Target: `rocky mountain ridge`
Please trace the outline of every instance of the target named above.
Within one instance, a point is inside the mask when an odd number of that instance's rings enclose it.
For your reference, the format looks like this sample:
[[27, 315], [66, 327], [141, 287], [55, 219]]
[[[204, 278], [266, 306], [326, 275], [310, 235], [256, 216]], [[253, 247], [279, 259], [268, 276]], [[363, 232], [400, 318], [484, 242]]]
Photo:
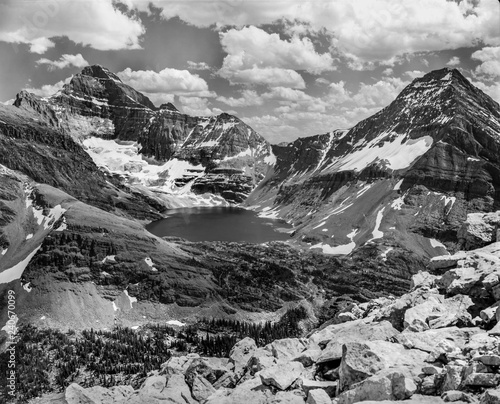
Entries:
[[[164, 193], [189, 193], [191, 185], [199, 180], [207, 182], [210, 178], [203, 178], [206, 171], [218, 166], [239, 169], [238, 173], [233, 176], [232, 181], [237, 183], [235, 192], [224, 194], [229, 202], [241, 202], [261, 178], [272, 158], [269, 144], [255, 131], [236, 117], [225, 113], [210, 117], [196, 117], [180, 113], [172, 104], [162, 104], [159, 109], [145, 96], [122, 82], [118, 76], [101, 66], [95, 65], [85, 68], [65, 85], [62, 90], [50, 97], [40, 98], [25, 91], [18, 94], [14, 104], [17, 108], [39, 114], [45, 122], [82, 142], [96, 164], [111, 173], [120, 176], [129, 186], [139, 185], [136, 189], [141, 193], [144, 186], [161, 198]], [[177, 187], [175, 180], [194, 176], [188, 187]], [[173, 165], [179, 165], [182, 169], [176, 169]], [[227, 188], [232, 188], [229, 180]]]
[[457, 70], [447, 68], [429, 73], [408, 85], [390, 105], [346, 131], [338, 131], [299, 140], [285, 146], [272, 146], [278, 162], [245, 203], [249, 207], [270, 216], [283, 218], [295, 225], [295, 239], [309, 244], [309, 247], [333, 254], [348, 254], [355, 248], [368, 242], [379, 245], [381, 254], [395, 252], [399, 244], [423, 256], [430, 257], [441, 254], [447, 249], [452, 252], [462, 247], [462, 242], [458, 236], [458, 230], [468, 213], [496, 211], [500, 205], [499, 160], [500, 105], [468, 82]]

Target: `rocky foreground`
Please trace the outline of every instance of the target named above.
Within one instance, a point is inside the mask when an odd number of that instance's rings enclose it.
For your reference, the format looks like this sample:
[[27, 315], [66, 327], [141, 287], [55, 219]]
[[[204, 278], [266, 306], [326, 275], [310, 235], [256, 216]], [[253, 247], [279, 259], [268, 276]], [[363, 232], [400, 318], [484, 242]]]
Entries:
[[329, 324], [301, 339], [293, 338], [277, 340], [260, 349], [250, 337], [239, 341], [232, 350], [229, 358], [205, 358], [195, 354], [172, 358], [163, 365], [161, 370], [151, 373], [140, 389], [135, 391], [129, 386], [83, 388], [76, 384], [69, 385], [65, 392], [37, 399], [34, 403], [168, 403], [241, 404], [268, 403], [349, 404], [359, 402], [393, 402], [405, 399], [407, 403], [475, 402], [486, 404], [500, 403], [500, 339], [500, 245], [499, 241], [478, 249], [435, 258], [430, 261], [428, 271], [413, 275], [411, 291], [398, 298], [381, 298], [357, 305], [353, 304], [336, 315]]

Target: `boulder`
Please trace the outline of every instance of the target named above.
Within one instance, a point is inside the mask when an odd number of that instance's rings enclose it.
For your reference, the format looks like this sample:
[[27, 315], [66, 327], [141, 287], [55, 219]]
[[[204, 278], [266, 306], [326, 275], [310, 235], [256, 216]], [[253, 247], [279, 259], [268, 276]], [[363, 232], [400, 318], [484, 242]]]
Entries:
[[385, 368], [385, 363], [368, 345], [357, 342], [352, 342], [343, 345], [342, 360], [340, 367], [340, 383], [339, 387], [341, 392], [348, 389], [353, 385], [366, 379]]
[[236, 343], [233, 347], [230, 352], [229, 357], [231, 361], [234, 365], [234, 372], [237, 377], [241, 377], [249, 360], [252, 356], [257, 347], [256, 343], [252, 338], [246, 337]]
[[426, 271], [419, 271], [418, 273], [412, 276], [410, 285], [410, 289], [413, 290], [417, 288], [421, 288], [423, 287], [430, 288], [434, 288], [435, 286], [435, 282], [438, 277]]
[[417, 388], [412, 379], [408, 378], [402, 373], [393, 369], [387, 369], [352, 386], [352, 388], [339, 395], [339, 404], [352, 404], [360, 401], [371, 400], [375, 401], [390, 400], [404, 400], [409, 398], [415, 393]]
[[302, 379], [302, 389], [307, 397], [309, 392], [313, 390], [320, 389], [324, 390], [330, 397], [334, 397], [337, 389], [337, 385], [338, 385], [337, 381], [319, 381], [306, 379]]
[[201, 357], [197, 354], [189, 354], [185, 356], [176, 357], [172, 357], [166, 362], [162, 365], [161, 372], [168, 376], [174, 374], [179, 374], [184, 375], [187, 370], [191, 364], [193, 360]]
[[305, 366], [303, 367], [307, 367], [311, 366], [318, 361], [319, 357], [322, 355], [322, 351], [319, 347], [317, 348], [311, 348], [304, 351], [294, 358], [291, 360], [296, 361], [301, 363]]
[[282, 339], [276, 340], [269, 344], [264, 347], [271, 351], [272, 355], [276, 358], [278, 362], [283, 361], [289, 361], [293, 358], [296, 357], [306, 349], [309, 342], [305, 339], [291, 338]]
[[86, 389], [73, 382], [67, 387], [64, 395], [64, 399], [67, 404], [78, 404], [82, 403], [89, 404], [113, 404], [117, 402], [123, 402], [129, 398], [134, 392], [133, 388], [130, 386], [119, 386], [109, 389], [100, 386], [96, 386]]
[[320, 343], [324, 343], [326, 335], [330, 338], [325, 348], [317, 359], [317, 363], [321, 363], [340, 359], [342, 356], [342, 344], [350, 342], [361, 342], [377, 340], [390, 340], [400, 333], [387, 321], [383, 321], [379, 323], [375, 322], [366, 324], [361, 320], [351, 322], [328, 327], [328, 333], [321, 336], [310, 336]]
[[475, 357], [474, 360], [479, 361], [485, 365], [488, 366], [500, 366], [500, 356], [491, 354], [489, 355], [483, 355]]
[[314, 389], [316, 390], [311, 390], [308, 395], [307, 398], [306, 404], [330, 404], [333, 402], [332, 401], [329, 395], [323, 390], [319, 389]]
[[451, 390], [444, 392], [441, 397], [442, 398], [444, 402], [452, 402], [467, 403], [471, 403], [476, 402], [474, 398], [473, 398], [468, 394], [464, 392], [457, 390]]
[[260, 379], [257, 377], [248, 380], [240, 384], [233, 389], [227, 389], [223, 388], [218, 390], [209, 397], [205, 404], [267, 404], [271, 402], [273, 396], [271, 388], [262, 384]]
[[491, 389], [485, 391], [480, 400], [480, 404], [500, 404], [500, 390], [496, 389]]
[[431, 375], [430, 375], [423, 378], [422, 382], [419, 387], [419, 392], [425, 395], [435, 395], [437, 391], [437, 385], [436, 375], [435, 374]]
[[467, 309], [474, 304], [469, 296], [459, 295], [446, 299], [441, 295], [432, 295], [428, 300], [409, 309], [405, 312], [404, 321], [406, 327], [410, 326], [416, 319], [429, 324], [430, 328], [440, 328], [447, 327], [459, 323], [469, 323], [472, 318]]
[[476, 387], [495, 387], [499, 385], [500, 381], [500, 374], [486, 373], [473, 373], [468, 375], [464, 382], [465, 386]]
[[439, 270], [447, 269], [455, 267], [459, 261], [466, 258], [466, 252], [461, 251], [453, 255], [447, 255], [439, 256], [431, 258], [429, 264], [429, 268], [434, 271]]
[[198, 403], [192, 398], [189, 386], [185, 383], [183, 375], [174, 374], [167, 379], [163, 376], [158, 376], [148, 377], [143, 384], [140, 389], [135, 392], [126, 402], [128, 404], [140, 404], [142, 403], [159, 404], [167, 402], [178, 404], [193, 404]]
[[285, 390], [289, 387], [300, 377], [301, 377], [304, 370], [304, 368], [302, 364], [298, 362], [290, 362], [285, 364], [277, 364], [269, 368], [263, 370], [259, 373], [260, 379], [262, 383], [267, 386], [272, 386], [276, 387], [281, 390]]
[[277, 359], [273, 356], [271, 351], [266, 348], [257, 348], [253, 353], [246, 366], [246, 369], [252, 377], [255, 373], [272, 366], [277, 363]]
[[327, 345], [330, 341], [342, 339], [347, 342], [353, 342], [352, 338], [359, 338], [355, 341], [373, 340], [376, 339], [387, 340], [398, 334], [399, 332], [393, 328], [391, 324], [387, 321], [373, 322], [372, 319], [361, 319], [345, 323], [332, 325], [328, 326], [319, 331], [313, 333], [309, 338], [310, 341], [321, 346]]
[[463, 375], [464, 373], [465, 367], [461, 366], [448, 365], [445, 367], [444, 374], [445, 378], [441, 390], [443, 392], [455, 390], [458, 390], [462, 382]]
[[209, 381], [202, 376], [197, 375], [192, 382], [191, 386], [191, 391], [192, 397], [200, 403], [204, 403], [216, 390]]
[[478, 328], [459, 328], [455, 326], [436, 329], [431, 329], [420, 332], [412, 332], [407, 330], [396, 336], [396, 340], [407, 348], [413, 348], [428, 352], [433, 352], [441, 340], [446, 339], [450, 341], [459, 348], [463, 349], [475, 334], [480, 333], [484, 333], [484, 331]]
[[[278, 391], [274, 397], [266, 403], [273, 404], [304, 404], [305, 398], [300, 390], [293, 390], [291, 391]], [[327, 404], [331, 404], [331, 400], [330, 402]]]
[[431, 363], [439, 361], [447, 363], [453, 359], [463, 357], [461, 349], [455, 345], [455, 343], [451, 340], [445, 339], [441, 339], [436, 346], [433, 351], [431, 351], [425, 360], [426, 362]]
[[467, 214], [467, 219], [462, 225], [457, 234], [458, 238], [463, 239], [465, 242], [466, 249], [478, 248], [497, 240], [497, 229], [500, 224], [500, 211], [495, 212], [483, 213], [480, 212]]
[[214, 384], [217, 380], [229, 371], [227, 367], [228, 363], [227, 359], [223, 358], [196, 358], [191, 361], [189, 366], [185, 372], [185, 379], [188, 385], [192, 387], [193, 382], [197, 376], [200, 376], [207, 380], [210, 384]]

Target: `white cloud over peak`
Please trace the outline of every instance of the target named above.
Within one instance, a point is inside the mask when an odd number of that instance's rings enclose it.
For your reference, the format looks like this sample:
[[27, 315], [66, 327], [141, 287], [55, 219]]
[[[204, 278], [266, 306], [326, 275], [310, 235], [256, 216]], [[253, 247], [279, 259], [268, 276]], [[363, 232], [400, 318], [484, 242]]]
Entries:
[[223, 62], [223, 69], [248, 69], [256, 66], [262, 68], [266, 67], [299, 70], [304, 70], [314, 74], [335, 69], [331, 55], [327, 53], [323, 54], [317, 53], [311, 40], [307, 37], [301, 38], [295, 36], [288, 40], [284, 40], [276, 33], [270, 34], [263, 30], [254, 26], [249, 26], [239, 30], [233, 29], [220, 33], [220, 40], [224, 51], [228, 53]]
[[57, 0], [34, 0], [29, 2], [28, 8], [25, 1], [11, 0], [5, 0], [0, 5], [0, 41], [16, 44], [29, 44], [31, 52], [41, 54], [54, 45], [50, 38], [64, 36], [75, 42], [100, 50], [137, 49], [140, 48], [140, 37], [145, 33], [145, 28], [139, 20], [124, 14], [113, 6], [113, 0], [85, 1]]
[[35, 63], [42, 65], [47, 65], [49, 70], [59, 69], [63, 69], [68, 67], [72, 67], [82, 68], [90, 64], [85, 60], [81, 54], [72, 55], [68, 54], [63, 54], [59, 60], [54, 61], [44, 58], [40, 59]]
[[446, 64], [449, 66], [456, 66], [460, 64], [460, 58], [456, 56], [453, 56]]
[[471, 57], [476, 60], [480, 61], [482, 63], [475, 69], [475, 73], [479, 75], [484, 75], [492, 77], [500, 77], [500, 46], [495, 47], [485, 47], [482, 49], [474, 52]]
[[142, 70], [134, 71], [129, 68], [127, 68], [121, 72], [117, 73], [121, 80], [135, 89], [142, 92], [146, 92], [150, 94], [165, 94], [201, 96], [213, 96], [214, 94], [210, 92], [206, 81], [197, 75], [193, 74], [186, 70], [181, 70], [166, 68], [158, 72], [150, 70]]
[[54, 84], [49, 84], [41, 86], [43, 87], [38, 88], [26, 87], [25, 90], [41, 97], [49, 97], [53, 95], [62, 89], [64, 85], [69, 83], [72, 77], [60, 81]]

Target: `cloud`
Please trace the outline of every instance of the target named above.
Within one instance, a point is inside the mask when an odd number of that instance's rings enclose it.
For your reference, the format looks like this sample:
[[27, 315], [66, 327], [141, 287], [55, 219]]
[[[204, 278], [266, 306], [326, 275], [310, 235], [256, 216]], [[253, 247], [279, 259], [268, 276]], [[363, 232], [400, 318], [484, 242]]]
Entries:
[[240, 98], [228, 97], [221, 96], [217, 97], [217, 100], [228, 105], [232, 107], [240, 107], [261, 105], [263, 104], [263, 100], [261, 96], [258, 95], [256, 91], [247, 89], [245, 89], [241, 92], [242, 96]]
[[140, 39], [146, 30], [139, 20], [123, 13], [113, 5], [113, 0], [85, 1], [57, 0], [34, 0], [29, 2], [29, 7], [26, 7], [26, 2], [14, 0], [5, 0], [0, 5], [0, 41], [18, 44], [29, 44], [31, 52], [41, 54], [55, 45], [51, 38], [64, 36], [75, 42], [100, 50], [137, 49], [140, 48]]
[[373, 107], [382, 108], [392, 102], [408, 83], [398, 78], [385, 78], [373, 84], [368, 84], [362, 83], [358, 92], [358, 93], [353, 96], [353, 100], [358, 107]]
[[453, 56], [446, 64], [446, 65], [451, 66], [456, 66], [460, 64], [460, 58], [456, 56]]
[[143, 70], [133, 71], [129, 67], [117, 74], [123, 82], [129, 85], [135, 89], [149, 94], [180, 95], [187, 96], [185, 95], [210, 97], [215, 96], [209, 89], [206, 81], [195, 74], [193, 74], [186, 70], [181, 70], [166, 68], [158, 72], [150, 70]]
[[497, 102], [500, 103], [500, 83], [496, 82], [488, 85], [488, 84], [481, 82], [473, 82], [473, 84], [479, 88], [487, 94]]
[[[500, 35], [498, 29], [498, 2], [491, 0], [467, 0], [459, 1], [437, 0], [355, 0], [318, 1], [312, 0], [277, 0], [266, 2], [255, 0], [217, 0], [207, 1], [185, 0], [177, 2], [168, 2], [164, 0], [151, 0], [154, 5], [163, 9], [161, 14], [165, 19], [177, 17], [193, 25], [206, 27], [211, 25], [241, 27], [251, 25], [259, 26], [283, 19], [296, 22], [294, 30], [299, 34], [308, 30], [320, 30], [325, 29], [332, 34], [332, 46], [351, 61], [352, 66], [360, 69], [375, 63], [392, 65], [403, 55], [410, 53], [456, 49], [475, 45], [479, 42], [492, 46], [500, 46]], [[143, 10], [147, 10], [147, 2], [140, 0], [127, 0], [129, 4], [136, 6]], [[298, 23], [303, 23], [308, 26], [301, 30]]]
[[406, 77], [407, 76], [412, 79], [418, 78], [423, 76], [424, 74], [425, 76], [425, 72], [417, 70], [412, 70], [414, 71], [407, 71], [403, 73]]
[[493, 77], [500, 77], [500, 46], [496, 47], [485, 47], [482, 49], [474, 52], [471, 57], [476, 60], [480, 61], [482, 63], [475, 68], [475, 73], [479, 75], [483, 75]]
[[211, 69], [209, 65], [207, 63], [203, 62], [199, 62], [187, 61], [188, 69], [193, 70], [209, 70]]
[[277, 86], [304, 89], [306, 86], [305, 82], [301, 75], [295, 71], [290, 69], [274, 68], [269, 67], [261, 68], [254, 66], [253, 68], [241, 70], [235, 69], [224, 69], [219, 70], [219, 75], [224, 78], [228, 79], [232, 84], [260, 84], [270, 86]]
[[310, 101], [314, 100], [314, 98], [306, 94], [302, 91], [290, 88], [282, 87], [275, 87], [268, 92], [263, 94], [261, 98], [267, 99], [285, 101], [292, 101], [297, 102], [306, 101]]
[[81, 54], [73, 55], [67, 54], [63, 54], [60, 59], [56, 61], [52, 61], [48, 59], [44, 58], [40, 59], [36, 62], [38, 64], [47, 65], [49, 70], [62, 69], [73, 66], [78, 68], [82, 68], [90, 64], [85, 60]]
[[190, 115], [199, 116], [207, 116], [214, 115], [218, 114], [222, 110], [216, 109], [211, 110], [208, 106], [208, 99], [200, 97], [190, 97], [180, 96], [179, 99], [181, 103], [183, 112]]
[[317, 53], [311, 40], [307, 37], [301, 38], [294, 36], [289, 41], [281, 39], [278, 34], [270, 34], [263, 30], [254, 26], [249, 26], [239, 30], [233, 29], [219, 34], [222, 47], [228, 54], [224, 60], [222, 68], [227, 70], [240, 69], [249, 69], [255, 66], [262, 68], [266, 67], [299, 70], [304, 70], [314, 74], [318, 74], [324, 71], [335, 70], [332, 57], [329, 53], [321, 54]]
[[58, 82], [54, 84], [49, 84], [41, 86], [43, 87], [38, 88], [26, 87], [25, 90], [41, 97], [49, 97], [53, 95], [59, 91], [63, 88], [64, 84], [68, 84], [71, 80], [72, 77], [70, 77], [66, 79]]
[[382, 74], [386, 76], [389, 76], [393, 74], [393, 69], [391, 68], [387, 68], [383, 70]]

